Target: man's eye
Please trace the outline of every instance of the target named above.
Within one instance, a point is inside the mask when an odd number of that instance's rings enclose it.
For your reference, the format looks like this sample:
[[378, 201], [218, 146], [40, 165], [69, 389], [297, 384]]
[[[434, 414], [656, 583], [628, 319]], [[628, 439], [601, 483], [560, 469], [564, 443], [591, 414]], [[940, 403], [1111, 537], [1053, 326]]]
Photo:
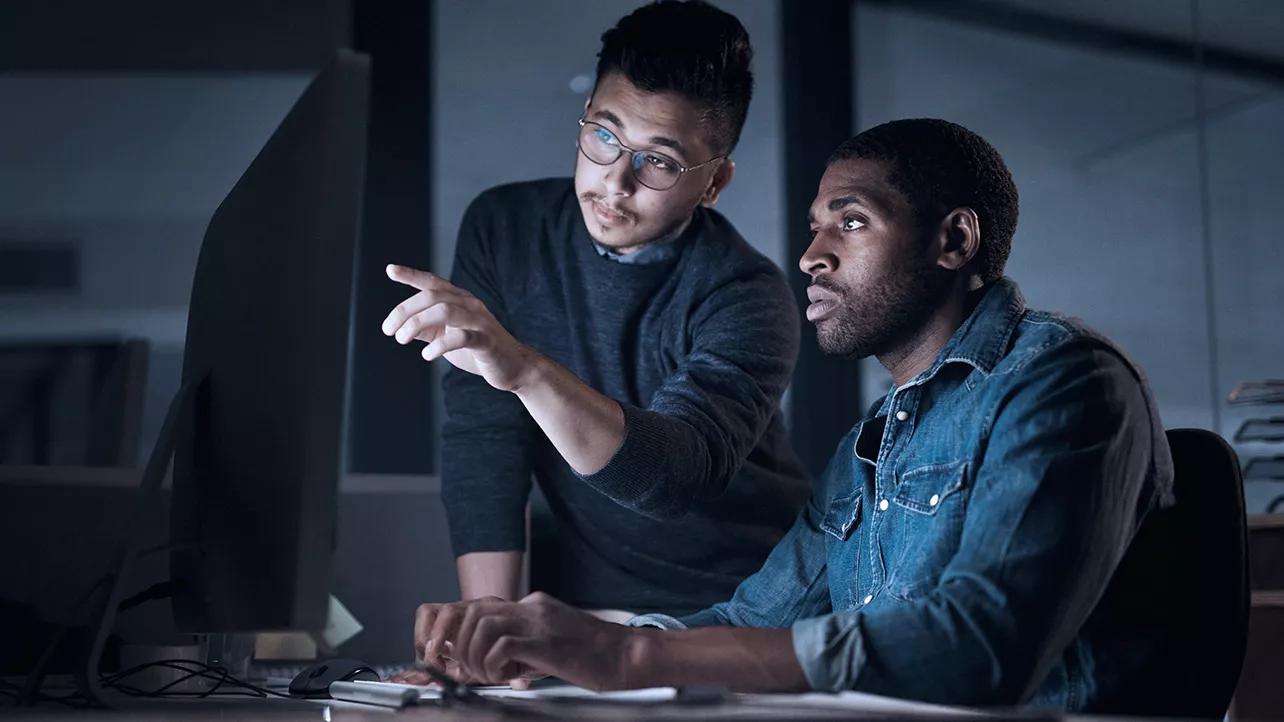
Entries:
[[613, 134], [603, 129], [598, 129], [595, 133], [597, 140], [603, 144], [612, 145], [616, 144], [617, 140]]
[[658, 170], [665, 171], [669, 171], [675, 168], [671, 162], [660, 156], [648, 154], [643, 156], [646, 164], [651, 166]]
[[856, 218], [850, 217], [843, 220], [842, 227], [844, 231], [854, 231], [859, 229], [865, 227], [866, 223]]

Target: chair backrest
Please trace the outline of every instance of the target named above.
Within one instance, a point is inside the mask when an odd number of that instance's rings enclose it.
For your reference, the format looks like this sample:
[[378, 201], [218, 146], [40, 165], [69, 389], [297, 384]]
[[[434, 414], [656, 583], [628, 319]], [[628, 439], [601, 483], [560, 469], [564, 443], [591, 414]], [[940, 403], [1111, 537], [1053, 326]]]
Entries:
[[1247, 557], [1247, 529], [1241, 473], [1236, 453], [1219, 435], [1203, 429], [1174, 429], [1167, 432], [1174, 464], [1174, 506], [1150, 513], [1121, 563], [1116, 579], [1128, 579], [1127, 588], [1113, 584], [1104, 601], [1138, 627], [1151, 631], [1162, 650], [1140, 667], [1124, 691], [1129, 699], [1105, 703], [1116, 713], [1223, 719], [1238, 681], [1246, 645], [1250, 594]]

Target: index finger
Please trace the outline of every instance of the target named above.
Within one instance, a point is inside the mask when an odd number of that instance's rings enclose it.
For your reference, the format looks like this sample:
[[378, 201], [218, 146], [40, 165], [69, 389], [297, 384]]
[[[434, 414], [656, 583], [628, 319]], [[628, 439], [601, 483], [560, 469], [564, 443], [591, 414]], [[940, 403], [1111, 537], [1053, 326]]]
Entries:
[[415, 659], [418, 664], [424, 662], [424, 647], [429, 638], [431, 630], [436, 619], [440, 604], [420, 604], [416, 610], [414, 628]]
[[453, 287], [449, 282], [430, 272], [396, 264], [389, 264], [386, 268], [386, 273], [391, 280], [404, 284], [422, 291], [433, 290]]
[[435, 681], [427, 672], [420, 670], [407, 670], [391, 676], [388, 681], [396, 683], [422, 686], [426, 686], [434, 683]]

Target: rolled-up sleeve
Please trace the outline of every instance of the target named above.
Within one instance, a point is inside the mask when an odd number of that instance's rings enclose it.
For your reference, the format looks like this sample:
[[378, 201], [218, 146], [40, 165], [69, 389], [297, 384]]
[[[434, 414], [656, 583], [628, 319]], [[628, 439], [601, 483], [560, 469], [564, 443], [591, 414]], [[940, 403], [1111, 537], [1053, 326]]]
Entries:
[[980, 454], [958, 553], [945, 567], [935, 587], [913, 601], [882, 600], [867, 607], [799, 621], [792, 626], [793, 648], [813, 689], [856, 690], [929, 701], [979, 705], [1018, 705], [1033, 693], [1061, 651], [1073, 640], [1100, 598], [1156, 493], [1151, 482], [1152, 422], [1140, 382], [1114, 351], [1086, 342], [1038, 357], [1015, 375], [1005, 402], [999, 407], [986, 448]]

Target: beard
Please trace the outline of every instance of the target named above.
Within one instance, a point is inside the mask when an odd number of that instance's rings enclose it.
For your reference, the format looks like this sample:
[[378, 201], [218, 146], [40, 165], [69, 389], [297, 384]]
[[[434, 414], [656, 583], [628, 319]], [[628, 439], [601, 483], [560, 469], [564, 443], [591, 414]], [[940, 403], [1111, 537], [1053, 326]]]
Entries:
[[674, 240], [685, 231], [693, 216], [696, 206], [694, 205], [684, 214], [677, 215], [672, 218], [664, 219], [658, 228], [649, 230], [645, 229], [639, 230], [637, 226], [641, 219], [635, 211], [625, 211], [626, 217], [631, 221], [630, 234], [627, 238], [604, 238], [597, 232], [592, 202], [603, 200], [602, 195], [592, 192], [585, 192], [578, 195], [581, 205], [581, 211], [586, 229], [593, 240], [600, 245], [612, 249], [637, 247]]
[[880, 278], [858, 289], [844, 287], [825, 277], [817, 278], [815, 284], [839, 297], [838, 308], [833, 315], [816, 323], [818, 345], [824, 354], [850, 359], [858, 359], [881, 354], [905, 342], [926, 324], [931, 315], [944, 302], [953, 279], [953, 273], [933, 264], [919, 263]]

